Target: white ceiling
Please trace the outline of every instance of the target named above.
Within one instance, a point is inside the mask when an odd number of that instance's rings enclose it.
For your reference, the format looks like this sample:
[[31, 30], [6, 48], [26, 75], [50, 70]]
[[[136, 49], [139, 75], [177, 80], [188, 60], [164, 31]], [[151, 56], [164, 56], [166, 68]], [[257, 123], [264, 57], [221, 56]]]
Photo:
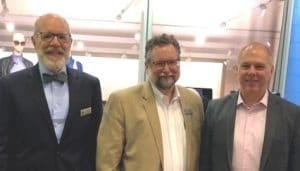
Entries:
[[[188, 58], [204, 60], [222, 60], [233, 59], [241, 47], [252, 41], [257, 41], [265, 43], [269, 42], [276, 56], [279, 42], [284, 1], [280, 0], [212, 0], [208, 1], [194, 0], [149, 0], [153, 11], [153, 33], [157, 34], [165, 32], [174, 34], [179, 40], [181, 44], [184, 58]], [[12, 43], [11, 38], [12, 33], [8, 32], [5, 28], [5, 24], [9, 22], [15, 23], [16, 32], [22, 32], [29, 38], [32, 34], [33, 24], [37, 16], [50, 12], [54, 12], [66, 17], [71, 26], [74, 42], [72, 53], [78, 55], [104, 56], [120, 57], [124, 54], [131, 58], [137, 58], [139, 50], [139, 42], [134, 39], [135, 34], [140, 32], [141, 26], [141, 14], [147, 0], [111, 0], [107, 1], [99, 0], [86, 0], [82, 1], [64, 0], [6, 0], [9, 11], [6, 15], [0, 16], [0, 46], [10, 52]], [[206, 35], [205, 41], [202, 43], [195, 42], [197, 35], [203, 36]], [[24, 51], [30, 52], [34, 51], [32, 45], [29, 40]], [[82, 49], [77, 48], [76, 44], [78, 40], [83, 41], [85, 47]], [[222, 30], [216, 28], [222, 23], [227, 26]], [[122, 13], [121, 20], [117, 21], [116, 17]], [[267, 7], [263, 14], [262, 8]]]

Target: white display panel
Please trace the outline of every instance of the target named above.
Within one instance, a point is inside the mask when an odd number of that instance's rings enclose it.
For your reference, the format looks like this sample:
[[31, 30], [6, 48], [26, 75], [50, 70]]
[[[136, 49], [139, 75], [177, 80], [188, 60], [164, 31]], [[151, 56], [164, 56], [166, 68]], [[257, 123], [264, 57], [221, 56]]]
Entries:
[[182, 85], [186, 87], [205, 88], [212, 88], [213, 92], [213, 98], [219, 98], [221, 95], [222, 79], [223, 65], [222, 63], [206, 62], [181, 62], [180, 66], [181, 68], [181, 75], [179, 81], [178, 79], [178, 84]]

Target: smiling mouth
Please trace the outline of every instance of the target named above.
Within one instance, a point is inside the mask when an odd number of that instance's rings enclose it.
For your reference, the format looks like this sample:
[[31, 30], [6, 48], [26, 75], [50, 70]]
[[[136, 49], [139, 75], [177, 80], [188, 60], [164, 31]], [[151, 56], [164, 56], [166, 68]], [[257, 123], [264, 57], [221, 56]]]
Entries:
[[60, 51], [48, 51], [47, 53], [48, 55], [59, 56], [64, 55], [64, 53]]

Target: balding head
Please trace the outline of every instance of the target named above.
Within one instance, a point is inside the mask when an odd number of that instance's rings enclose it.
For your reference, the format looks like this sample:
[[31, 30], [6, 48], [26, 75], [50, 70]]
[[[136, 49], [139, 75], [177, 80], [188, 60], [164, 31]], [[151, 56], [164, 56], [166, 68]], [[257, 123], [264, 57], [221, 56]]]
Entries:
[[34, 34], [35, 34], [41, 31], [41, 29], [46, 21], [48, 22], [52, 20], [60, 20], [65, 24], [66, 30], [69, 34], [70, 32], [70, 28], [68, 23], [65, 18], [64, 18], [61, 16], [57, 14], [52, 13], [48, 13], [48, 14], [43, 15], [39, 17], [36, 21], [34, 25]]
[[270, 49], [265, 45], [261, 43], [257, 42], [253, 42], [249, 44], [242, 48], [238, 56], [237, 62], [240, 63], [240, 61], [241, 57], [246, 56], [251, 56], [260, 54], [264, 54], [264, 56], [267, 56], [268, 60], [271, 65], [273, 64], [273, 61]]

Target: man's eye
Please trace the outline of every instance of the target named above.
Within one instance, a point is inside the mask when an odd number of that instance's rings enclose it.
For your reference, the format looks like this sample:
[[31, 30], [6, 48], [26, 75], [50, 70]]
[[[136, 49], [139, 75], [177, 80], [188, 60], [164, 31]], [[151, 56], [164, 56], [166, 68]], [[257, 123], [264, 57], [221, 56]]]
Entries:
[[174, 61], [168, 61], [168, 64], [170, 65], [174, 65], [178, 62]]
[[246, 69], [247, 68], [251, 67], [249, 66], [251, 65], [242, 65], [241, 67]]
[[58, 35], [58, 38], [64, 40], [66, 39], [66, 36], [62, 35]]
[[48, 39], [52, 38], [53, 36], [50, 34], [45, 34], [43, 37], [43, 38]]
[[157, 62], [157, 65], [161, 66], [165, 65], [165, 62]]
[[264, 69], [266, 67], [263, 65], [259, 65], [254, 67], [257, 69]]

